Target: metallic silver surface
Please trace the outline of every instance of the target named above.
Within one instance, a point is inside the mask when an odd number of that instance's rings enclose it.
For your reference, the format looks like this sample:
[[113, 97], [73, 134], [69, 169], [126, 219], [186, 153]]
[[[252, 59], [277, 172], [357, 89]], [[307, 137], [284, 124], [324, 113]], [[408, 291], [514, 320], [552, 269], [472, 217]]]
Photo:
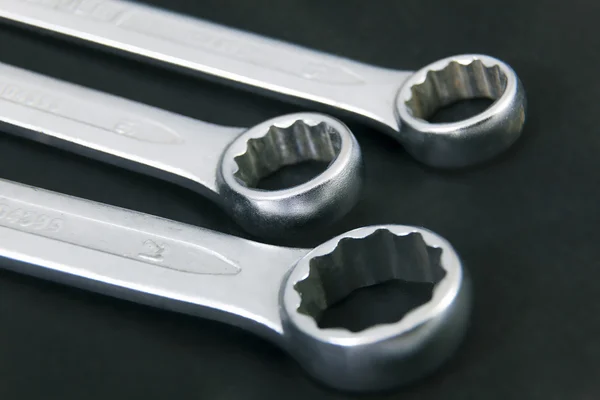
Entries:
[[[297, 113], [271, 119], [248, 129], [223, 127], [203, 122], [6, 65], [0, 63], [0, 130], [18, 135], [173, 182], [210, 197], [222, 205], [244, 229], [258, 236], [276, 236], [298, 229], [306, 230], [332, 221], [346, 214], [357, 201], [363, 181], [362, 158], [358, 143], [347, 127], [336, 119], [317, 113]], [[329, 162], [326, 170], [309, 181], [293, 187], [277, 190], [262, 190], [254, 188], [260, 179], [284, 166], [310, 160]]]
[[[432, 63], [416, 73], [381, 68], [330, 55], [136, 3], [117, 0], [0, 0], [0, 17], [7, 21], [61, 35], [106, 49], [157, 63], [189, 73], [202, 75], [299, 103], [321, 106], [363, 119], [400, 141], [415, 158], [428, 165], [444, 168], [462, 167], [488, 160], [508, 148], [520, 135], [525, 119], [526, 102], [524, 90], [515, 72], [507, 64], [489, 56], [473, 54], [454, 56]], [[481, 97], [496, 100], [486, 111], [461, 121], [446, 123], [431, 123], [426, 120], [439, 108], [460, 100]]]
[[[463, 337], [470, 309], [470, 291], [469, 280], [454, 249], [446, 240], [426, 229], [399, 225], [384, 225], [359, 228], [336, 237], [311, 250], [276, 247], [218, 233], [153, 216], [59, 194], [21, 184], [0, 180], [0, 266], [19, 272], [146, 304], [225, 322], [254, 332], [284, 348], [315, 378], [333, 387], [353, 391], [365, 391], [391, 388], [431, 372], [447, 359]], [[396, 322], [375, 325], [358, 332], [337, 328], [319, 328], [317, 320], [324, 310], [356, 289], [393, 279], [433, 284], [432, 296], [429, 301], [413, 309]]]

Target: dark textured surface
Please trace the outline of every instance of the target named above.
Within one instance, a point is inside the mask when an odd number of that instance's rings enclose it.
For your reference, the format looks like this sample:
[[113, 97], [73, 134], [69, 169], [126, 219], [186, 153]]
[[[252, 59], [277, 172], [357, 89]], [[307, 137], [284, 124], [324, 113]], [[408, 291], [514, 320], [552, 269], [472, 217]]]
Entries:
[[[206, 0], [196, 2], [152, 0], [157, 5], [382, 66], [412, 69], [454, 53], [479, 52], [495, 56], [513, 65], [526, 87], [530, 107], [524, 137], [508, 153], [481, 168], [449, 173], [427, 170], [409, 158], [396, 143], [359, 124], [350, 124], [362, 147], [368, 169], [365, 192], [360, 203], [345, 220], [302, 240], [292, 238], [278, 243], [310, 246], [353, 227], [381, 222], [423, 225], [446, 237], [460, 252], [472, 274], [476, 298], [472, 326], [460, 351], [436, 375], [395, 392], [372, 396], [383, 399], [600, 399], [600, 270], [597, 257], [600, 219], [600, 139], [597, 121], [599, 95], [600, 3], [580, 0], [566, 2], [506, 0], [499, 4], [474, 0], [346, 1], [337, 3], [320, 1]], [[322, 399], [343, 399], [349, 395], [327, 390], [306, 377], [290, 357], [268, 343], [235, 328], [140, 306], [2, 271], [0, 277], [0, 398], [4, 400], [39, 399]], [[0, 61], [16, 65], [197, 118], [228, 125], [250, 125], [298, 108], [79, 47], [2, 25], [0, 29]], [[6, 135], [0, 135], [0, 177], [6, 178], [239, 235], [244, 235], [219, 208], [183, 189]]]

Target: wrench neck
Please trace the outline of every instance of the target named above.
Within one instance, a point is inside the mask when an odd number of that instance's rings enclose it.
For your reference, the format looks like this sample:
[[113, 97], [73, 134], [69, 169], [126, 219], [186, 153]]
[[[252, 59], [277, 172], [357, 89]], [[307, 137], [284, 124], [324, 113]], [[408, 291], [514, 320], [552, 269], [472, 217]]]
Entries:
[[314, 103], [323, 105], [338, 114], [342, 114], [360, 121], [393, 137], [397, 138], [400, 129], [395, 106], [397, 95], [406, 80], [411, 76], [413, 72], [384, 69], [344, 59], [348, 64], [352, 64], [357, 71], [361, 71], [361, 77], [365, 80], [359, 85], [341, 88], [335, 87], [322, 88], [323, 96], [312, 99], [307, 95], [308, 99]]

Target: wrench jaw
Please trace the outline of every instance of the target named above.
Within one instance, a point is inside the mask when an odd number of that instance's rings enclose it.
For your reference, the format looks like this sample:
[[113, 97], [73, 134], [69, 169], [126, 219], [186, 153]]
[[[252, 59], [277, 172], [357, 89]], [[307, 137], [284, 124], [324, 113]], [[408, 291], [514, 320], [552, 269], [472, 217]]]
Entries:
[[[467, 326], [471, 301], [470, 281], [457, 254], [448, 242], [433, 232], [420, 228], [397, 225], [384, 225], [360, 228], [337, 237], [321, 245], [302, 258], [291, 271], [281, 290], [281, 310], [285, 342], [290, 352], [313, 377], [337, 389], [361, 392], [387, 390], [423, 377], [437, 368], [448, 359], [461, 342]], [[399, 279], [411, 282], [426, 282], [432, 285], [431, 299], [408, 312], [398, 321], [374, 325], [357, 332], [342, 328], [320, 328], [318, 320], [323, 311], [356, 289], [382, 283], [393, 279]]]
[[[262, 237], [273, 237], [283, 234], [289, 235], [297, 232], [305, 232], [323, 226], [343, 217], [357, 203], [363, 184], [363, 163], [359, 144], [347, 126], [336, 119], [318, 113], [296, 113], [272, 119], [251, 128], [234, 140], [223, 155], [217, 179], [218, 190], [226, 206], [239, 224], [249, 232]], [[307, 182], [293, 187], [279, 190], [262, 190], [256, 188], [257, 182], [282, 167], [310, 160], [329, 162], [327, 169]]]
[[[520, 136], [525, 121], [526, 105], [525, 92], [521, 82], [512, 68], [498, 59], [483, 55], [469, 54], [449, 57], [431, 64], [416, 72], [403, 84], [396, 99], [396, 115], [400, 128], [399, 139], [411, 155], [425, 164], [440, 168], [461, 168], [481, 163], [490, 160], [511, 146]], [[426, 121], [439, 109], [459, 101], [474, 98], [488, 98], [494, 100], [493, 104], [481, 113], [460, 121], [445, 123], [433, 123]]]

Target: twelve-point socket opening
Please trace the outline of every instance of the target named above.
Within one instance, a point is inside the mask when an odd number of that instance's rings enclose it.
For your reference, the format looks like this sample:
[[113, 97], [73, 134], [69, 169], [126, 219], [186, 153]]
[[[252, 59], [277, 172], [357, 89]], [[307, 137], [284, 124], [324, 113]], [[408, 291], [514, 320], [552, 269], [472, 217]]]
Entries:
[[334, 161], [340, 152], [342, 139], [338, 131], [324, 121], [313, 126], [302, 120], [297, 120], [288, 127], [271, 126], [264, 136], [248, 140], [245, 152], [234, 159], [238, 167], [234, 176], [239, 183], [247, 187], [256, 188], [260, 181], [284, 167], [309, 162], [317, 162], [328, 165]]
[[[447, 275], [441, 264], [442, 249], [428, 246], [420, 233], [415, 232], [400, 236], [385, 229], [381, 229], [362, 239], [348, 238], [342, 239], [331, 253], [313, 258], [310, 263], [308, 276], [294, 285], [295, 290], [300, 294], [301, 302], [297, 311], [314, 319], [319, 327], [342, 328], [355, 332], [363, 330], [375, 325], [398, 322], [407, 313], [431, 300], [434, 287]], [[410, 307], [404, 307], [401, 315], [396, 314], [395, 320], [388, 319], [371, 321], [365, 326], [357, 327], [350, 323], [342, 321], [336, 326], [323, 326], [321, 320], [326, 311], [359, 289], [375, 286], [389, 281], [396, 281], [427, 286], [428, 296], [419, 296], [420, 300], [411, 302]]]
[[465, 100], [482, 99], [496, 100], [501, 97], [507, 87], [507, 78], [501, 69], [499, 65], [487, 66], [478, 58], [467, 64], [454, 61], [449, 62], [443, 69], [428, 71], [424, 81], [411, 87], [411, 97], [405, 103], [410, 114], [415, 118], [430, 121], [438, 111]]

